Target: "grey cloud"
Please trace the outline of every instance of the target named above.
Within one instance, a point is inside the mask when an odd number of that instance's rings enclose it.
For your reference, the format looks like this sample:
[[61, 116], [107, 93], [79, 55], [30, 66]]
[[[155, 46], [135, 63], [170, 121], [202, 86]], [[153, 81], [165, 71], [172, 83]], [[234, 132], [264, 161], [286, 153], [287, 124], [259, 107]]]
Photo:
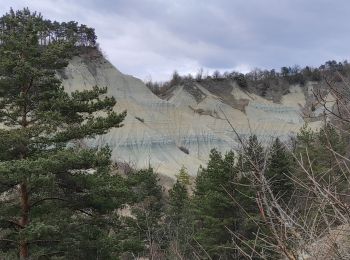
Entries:
[[16, 0], [10, 1], [0, 0], [0, 10], [8, 10], [11, 5], [15, 8], [29, 7], [40, 12], [51, 19], [66, 20], [76, 20], [96, 28], [100, 44], [113, 64], [122, 71], [144, 79], [150, 76], [154, 79], [166, 79], [175, 68], [182, 73], [196, 72], [200, 66], [207, 70], [257, 67], [278, 69], [282, 66], [295, 64], [316, 66], [330, 59], [348, 59], [350, 38], [347, 32], [349, 2], [345, 0], [232, 0], [112, 0], [78, 0], [74, 1], [64, 0]]

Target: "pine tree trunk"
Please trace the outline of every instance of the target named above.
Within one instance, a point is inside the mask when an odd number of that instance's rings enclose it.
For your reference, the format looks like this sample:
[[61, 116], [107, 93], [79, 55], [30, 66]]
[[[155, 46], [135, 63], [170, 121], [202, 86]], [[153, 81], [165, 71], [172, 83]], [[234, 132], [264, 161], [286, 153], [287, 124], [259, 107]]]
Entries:
[[[22, 228], [25, 228], [29, 223], [29, 208], [30, 210], [29, 201], [29, 196], [27, 184], [26, 180], [24, 180], [20, 185], [19, 191], [20, 201], [21, 213], [20, 224]], [[29, 249], [28, 242], [25, 238], [21, 238], [20, 242], [19, 243], [19, 251], [20, 259], [23, 260], [29, 259]], [[28, 123], [27, 120], [27, 103], [24, 103], [23, 110], [23, 112], [21, 124], [22, 128], [26, 128]], [[27, 93], [31, 87], [33, 82], [32, 78], [29, 84], [30, 85], [22, 87], [21, 95], [27, 95]], [[26, 153], [27, 147], [23, 145], [23, 149], [20, 153], [20, 159], [24, 159], [26, 157]]]
[[[28, 217], [29, 209], [29, 198], [28, 194], [27, 185], [26, 183], [22, 183], [21, 185], [20, 183], [20, 193], [21, 211], [21, 215], [20, 224], [23, 228], [27, 226], [29, 221]], [[21, 260], [28, 259], [29, 257], [29, 253], [28, 242], [24, 239], [20, 241], [20, 246], [19, 250], [20, 258]]]

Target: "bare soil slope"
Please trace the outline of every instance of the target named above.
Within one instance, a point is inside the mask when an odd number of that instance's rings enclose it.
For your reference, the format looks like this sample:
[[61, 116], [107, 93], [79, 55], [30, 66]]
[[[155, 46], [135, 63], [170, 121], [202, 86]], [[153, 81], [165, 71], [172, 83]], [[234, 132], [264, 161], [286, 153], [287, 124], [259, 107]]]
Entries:
[[283, 96], [281, 103], [277, 104], [256, 95], [244, 92], [235, 84], [224, 86], [203, 86], [196, 83], [184, 86], [176, 86], [167, 100], [162, 100], [151, 92], [141, 80], [121, 73], [97, 51], [93, 51], [87, 54], [73, 58], [65, 71], [60, 73], [66, 91], [82, 90], [91, 88], [95, 85], [108, 88], [108, 95], [114, 96], [117, 100], [116, 111], [127, 110], [128, 114], [123, 127], [119, 129], [113, 129], [107, 134], [92, 140], [87, 140], [87, 144], [93, 146], [109, 145], [112, 150], [113, 160], [127, 162], [136, 167], [145, 167], [152, 166], [161, 173], [174, 177], [183, 164], [192, 175], [196, 175], [199, 165], [206, 163], [210, 151], [213, 147], [224, 152], [238, 147], [238, 141], [226, 119], [226, 117], [243, 137], [254, 134], [265, 143], [271, 142], [277, 136], [285, 140], [296, 133], [304, 123], [301, 111], [306, 102], [302, 89], [298, 86], [292, 86], [289, 94]]

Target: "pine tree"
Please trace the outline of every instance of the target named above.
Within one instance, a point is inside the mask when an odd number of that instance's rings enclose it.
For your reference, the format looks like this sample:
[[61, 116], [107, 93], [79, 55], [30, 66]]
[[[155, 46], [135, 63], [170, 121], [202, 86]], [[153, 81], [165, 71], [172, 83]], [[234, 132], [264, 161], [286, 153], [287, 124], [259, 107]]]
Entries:
[[[346, 146], [348, 142], [346, 140], [333, 126], [328, 123], [326, 123], [318, 132], [314, 131], [305, 125], [297, 136], [296, 147], [297, 160], [295, 169], [296, 189], [296, 194], [298, 198], [296, 202], [298, 208], [303, 209], [311, 207], [313, 204], [313, 199], [318, 197], [318, 191], [319, 187], [326, 189], [335, 189], [339, 194], [346, 193], [348, 189], [347, 185], [349, 176], [344, 172], [342, 162], [345, 155], [346, 157]], [[308, 212], [309, 219], [304, 220], [313, 223], [318, 216], [318, 209]], [[323, 219], [318, 222], [322, 223]]]
[[343, 137], [336, 129], [336, 128], [329, 123], [326, 123], [323, 128], [321, 128], [317, 136], [319, 144], [319, 160], [321, 164], [331, 169], [332, 167], [334, 171], [342, 171], [339, 167], [338, 162], [336, 158], [340, 159], [340, 157], [334, 154], [331, 150], [332, 150], [337, 154], [341, 155], [345, 155], [346, 151], [346, 145], [347, 141], [344, 134]]
[[177, 177], [177, 181], [169, 191], [169, 199], [166, 219], [165, 221], [169, 242], [168, 250], [168, 254], [170, 258], [185, 258], [190, 257], [190, 242], [192, 238], [193, 233], [192, 222], [192, 217], [190, 211], [188, 188], [189, 182], [189, 176], [184, 167], [182, 167]]
[[[298, 156], [299, 161], [303, 162], [303, 165], [305, 169], [315, 174], [316, 179], [322, 183], [327, 183], [332, 180], [336, 182], [341, 183], [345, 176], [340, 168], [339, 161], [338, 159], [346, 153], [346, 139], [338, 133], [334, 127], [331, 124], [327, 123], [317, 132], [314, 131], [306, 125], [301, 130], [297, 137], [296, 153]], [[308, 182], [303, 169], [298, 168], [298, 178], [306, 183]]]
[[292, 155], [287, 151], [285, 146], [281, 142], [277, 137], [272, 145], [269, 158], [267, 164], [266, 176], [271, 186], [272, 191], [276, 197], [282, 199], [286, 204], [290, 199], [294, 189], [293, 181], [291, 180], [293, 168], [292, 161]]
[[169, 197], [170, 215], [172, 218], [173, 222], [178, 222], [185, 207], [186, 202], [188, 198], [188, 194], [186, 186], [181, 183], [182, 182], [177, 181], [169, 192]]
[[232, 245], [232, 236], [230, 231], [235, 231], [235, 225], [238, 212], [234, 202], [229, 195], [233, 193], [233, 185], [232, 183], [235, 178], [236, 172], [234, 165], [234, 155], [231, 151], [223, 158], [221, 154], [214, 149], [210, 154], [210, 158], [207, 167], [200, 170], [196, 179], [196, 183], [193, 201], [193, 212], [195, 224], [194, 244], [203, 257], [207, 257], [208, 253], [212, 259], [232, 259], [234, 255], [235, 251]]
[[159, 259], [163, 254], [163, 249], [165, 242], [165, 238], [164, 229], [161, 221], [164, 215], [164, 204], [162, 188], [158, 183], [159, 179], [157, 173], [154, 172], [152, 168], [137, 171], [128, 176], [128, 185], [133, 189], [133, 204], [131, 210], [132, 215], [134, 216], [133, 229], [138, 233], [138, 237], [143, 241], [144, 247], [144, 252], [142, 256]]
[[[0, 132], [0, 247], [1, 257], [29, 259], [57, 257], [76, 259], [93, 259], [100, 258], [107, 259], [111, 256], [106, 248], [113, 248], [113, 239], [108, 234], [108, 227], [111, 221], [107, 221], [103, 216], [122, 206], [128, 199], [128, 191], [122, 179], [109, 173], [110, 153], [109, 149], [83, 149], [74, 146], [74, 141], [106, 133], [111, 127], [120, 127], [125, 115], [112, 112], [115, 102], [114, 98], [100, 96], [106, 93], [106, 88], [99, 88], [66, 94], [59, 79], [55, 75], [57, 70], [62, 69], [67, 65], [75, 43], [73, 39], [68, 41], [53, 40], [45, 46], [39, 44], [39, 36], [44, 33], [42, 25], [44, 21], [40, 15], [25, 9], [17, 12], [12, 11], [0, 18], [2, 29], [0, 37], [0, 122], [3, 126]], [[96, 117], [96, 111], [101, 115]]]
[[244, 170], [252, 172], [255, 174], [259, 174], [263, 169], [264, 167], [265, 159], [264, 150], [261, 144], [258, 140], [256, 135], [251, 135], [248, 140], [247, 144], [245, 145], [244, 154], [243, 152], [244, 160], [242, 161], [244, 164]]
[[179, 172], [176, 176], [177, 177], [177, 181], [186, 186], [186, 185], [190, 185], [190, 177], [187, 171], [186, 167], [182, 166]]
[[[264, 218], [264, 214], [265, 214], [261, 198], [262, 187], [259, 180], [264, 173], [265, 165], [265, 157], [264, 148], [255, 135], [251, 135], [238, 157], [236, 165], [239, 177], [236, 180], [234, 198], [239, 207], [236, 230], [235, 243], [242, 249], [238, 252], [241, 253], [242, 250], [254, 259], [259, 259], [257, 252], [261, 255], [266, 256], [267, 260], [271, 257], [270, 252], [266, 252], [266, 245], [265, 241], [269, 241], [269, 233]], [[266, 240], [263, 242], [255, 237], [259, 233]], [[243, 254], [238, 254], [240, 258], [245, 258]]]

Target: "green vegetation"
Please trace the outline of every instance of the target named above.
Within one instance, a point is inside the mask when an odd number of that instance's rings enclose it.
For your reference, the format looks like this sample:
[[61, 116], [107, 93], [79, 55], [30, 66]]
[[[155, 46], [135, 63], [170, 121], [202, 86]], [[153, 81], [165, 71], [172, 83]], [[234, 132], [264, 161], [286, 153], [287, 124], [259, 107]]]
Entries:
[[166, 211], [166, 218], [164, 224], [166, 228], [166, 232], [168, 239], [168, 246], [166, 249], [166, 253], [170, 259], [184, 258], [189, 255], [191, 255], [191, 250], [192, 250], [190, 242], [191, 242], [193, 234], [193, 220], [191, 214], [190, 202], [188, 188], [189, 190], [189, 177], [184, 167], [180, 171], [180, 172], [177, 176], [177, 181], [169, 192], [169, 196], [168, 207]]
[[207, 168], [200, 169], [196, 181], [195, 190], [193, 198], [193, 210], [195, 225], [195, 233], [193, 239], [197, 249], [202, 258], [208, 254], [214, 257], [218, 257], [222, 256], [226, 259], [232, 257], [234, 249], [230, 246], [232, 238], [229, 230], [235, 230], [235, 219], [237, 216], [237, 211], [232, 200], [229, 195], [232, 190], [232, 185], [231, 180], [235, 178], [234, 160], [234, 156], [232, 152], [228, 154], [223, 158], [219, 152], [214, 149], [211, 153]]
[[237, 83], [237, 85], [243, 89], [261, 96], [272, 98], [275, 102], [276, 98], [278, 100], [275, 96], [280, 96], [288, 93], [290, 85], [294, 85], [297, 84], [303, 87], [308, 82], [313, 82], [324, 83], [324, 79], [329, 77], [338, 82], [342, 81], [341, 75], [345, 77], [350, 76], [350, 65], [346, 60], [343, 62], [338, 62], [334, 61], [329, 61], [317, 68], [313, 68], [308, 66], [302, 68], [298, 66], [288, 67], [282, 67], [279, 72], [273, 69], [271, 70], [265, 70], [255, 69], [250, 72], [245, 74], [235, 71], [229, 71], [222, 73], [218, 71], [214, 71], [212, 75], [206, 74], [205, 76], [202, 69], [194, 76], [190, 75], [180, 75], [175, 71], [169, 81], [161, 82], [154, 82], [150, 81], [146, 82], [146, 86], [155, 94], [162, 98], [166, 98], [173, 89], [178, 85], [191, 86], [195, 89], [195, 84], [198, 83], [202, 85], [210, 91], [221, 86], [222, 91], [233, 83]]
[[293, 168], [292, 155], [286, 148], [281, 141], [277, 138], [272, 145], [270, 155], [267, 163], [268, 165], [266, 173], [266, 177], [271, 184], [273, 194], [278, 198], [282, 199], [287, 204], [292, 195], [294, 188], [292, 179], [293, 175]]
[[[12, 11], [0, 18], [0, 174], [0, 259], [128, 259], [142, 258], [155, 259], [282, 259], [297, 259], [305, 248], [326, 235], [334, 228], [350, 224], [348, 199], [349, 183], [348, 135], [349, 123], [346, 106], [341, 108], [342, 101], [337, 102], [336, 123], [330, 118], [319, 131], [312, 131], [306, 124], [294, 140], [285, 143], [278, 139], [274, 140], [271, 146], [263, 146], [255, 135], [241, 142], [241, 148], [223, 155], [215, 149], [211, 151], [208, 165], [200, 168], [194, 183], [184, 167], [176, 174], [177, 181], [167, 193], [159, 184], [159, 178], [152, 168], [141, 170], [129, 170], [123, 174], [116, 171], [110, 161], [110, 151], [108, 147], [96, 149], [81, 147], [80, 140], [103, 134], [113, 127], [121, 127], [127, 112], [117, 113], [113, 111], [116, 100], [105, 96], [107, 89], [98, 87], [80, 92], [66, 93], [55, 73], [65, 68], [79, 46], [96, 46], [93, 30], [73, 22], [59, 24], [45, 20], [38, 14], [25, 9], [17, 12]], [[315, 80], [326, 71], [348, 73], [348, 63], [327, 62], [325, 66], [315, 69], [282, 68], [281, 73], [255, 71], [246, 75], [235, 73], [214, 73], [213, 77], [203, 77], [202, 72], [194, 78], [198, 81], [217, 81], [234, 80], [243, 88], [249, 88], [256, 83], [266, 87], [272, 82], [303, 83], [305, 79]], [[175, 72], [170, 87], [185, 80]], [[186, 148], [178, 147], [185, 153], [190, 153]]]
[[[23, 37], [24, 28], [19, 26], [22, 23], [31, 26], [31, 33], [35, 33], [35, 39], [39, 45], [44, 46], [59, 42], [64, 42], [73, 44], [75, 46], [86, 46], [95, 47], [97, 38], [94, 29], [90, 28], [85, 25], [78, 25], [78, 23], [74, 21], [60, 23], [56, 21], [45, 20], [40, 14], [30, 12], [27, 8], [16, 12], [11, 9], [9, 13], [1, 18], [0, 25], [0, 44], [8, 44], [7, 35], [15, 32], [16, 30], [17, 35]], [[34, 40], [32, 37], [27, 40]]]
[[[2, 26], [0, 53], [0, 121], [5, 127], [0, 130], [0, 193], [7, 192], [1, 203], [0, 211], [1, 243], [2, 258], [21, 258], [70, 257], [84, 259], [107, 258], [109, 251], [104, 249], [115, 246], [107, 235], [109, 222], [106, 216], [122, 206], [128, 200], [128, 193], [123, 180], [118, 176], [109, 175], [110, 153], [108, 149], [83, 149], [73, 144], [78, 140], [104, 133], [112, 127], [120, 127], [126, 113], [118, 114], [112, 111], [115, 102], [114, 98], [100, 97], [107, 89], [96, 87], [91, 91], [73, 92], [70, 96], [65, 92], [55, 75], [56, 71], [65, 67], [72, 54], [72, 48], [76, 43], [74, 37], [66, 41], [54, 37], [42, 47], [40, 35], [46, 28], [42, 25], [46, 23], [39, 14], [24, 11], [11, 12], [0, 18]], [[97, 118], [92, 115], [99, 110], [105, 115]]]

